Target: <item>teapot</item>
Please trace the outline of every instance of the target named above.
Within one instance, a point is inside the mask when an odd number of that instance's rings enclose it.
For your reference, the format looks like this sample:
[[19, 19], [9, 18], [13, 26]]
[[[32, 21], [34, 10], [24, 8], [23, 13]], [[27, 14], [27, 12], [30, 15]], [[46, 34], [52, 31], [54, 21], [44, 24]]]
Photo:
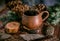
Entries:
[[[30, 29], [33, 30], [39, 29], [42, 25], [44, 21], [48, 18], [49, 14], [49, 12], [47, 11], [40, 11], [42, 12], [33, 10], [28, 10], [27, 12], [26, 10], [22, 16], [22, 25], [25, 26]], [[43, 20], [42, 18], [42, 15], [45, 14], [46, 14], [46, 16]]]

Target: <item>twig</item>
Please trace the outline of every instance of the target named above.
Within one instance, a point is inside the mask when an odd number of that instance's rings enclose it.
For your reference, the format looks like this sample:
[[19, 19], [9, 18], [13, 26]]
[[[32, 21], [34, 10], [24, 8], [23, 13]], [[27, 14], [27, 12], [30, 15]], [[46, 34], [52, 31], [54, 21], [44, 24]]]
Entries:
[[7, 9], [6, 4], [0, 11], [0, 13]]

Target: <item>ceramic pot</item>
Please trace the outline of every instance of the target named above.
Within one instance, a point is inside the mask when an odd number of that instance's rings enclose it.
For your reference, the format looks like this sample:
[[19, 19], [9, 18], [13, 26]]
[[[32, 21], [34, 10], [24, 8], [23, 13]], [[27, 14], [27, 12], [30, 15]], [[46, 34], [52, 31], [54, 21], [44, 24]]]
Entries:
[[[49, 12], [48, 11], [44, 11], [40, 12], [32, 10], [31, 10], [24, 12], [24, 13], [22, 17], [22, 24], [28, 28], [34, 30], [39, 28], [43, 23], [43, 21], [44, 21], [48, 18], [49, 14]], [[43, 20], [42, 18], [42, 15], [45, 14], [46, 14], [46, 16]]]

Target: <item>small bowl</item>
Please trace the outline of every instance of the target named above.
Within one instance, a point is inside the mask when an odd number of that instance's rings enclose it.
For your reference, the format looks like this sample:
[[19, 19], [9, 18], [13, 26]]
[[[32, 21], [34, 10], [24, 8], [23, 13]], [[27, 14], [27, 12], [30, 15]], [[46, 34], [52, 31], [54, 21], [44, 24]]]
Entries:
[[20, 28], [18, 27], [20, 27], [20, 23], [16, 22], [10, 22], [6, 24], [5, 27], [5, 31], [8, 33], [17, 33], [18, 32]]

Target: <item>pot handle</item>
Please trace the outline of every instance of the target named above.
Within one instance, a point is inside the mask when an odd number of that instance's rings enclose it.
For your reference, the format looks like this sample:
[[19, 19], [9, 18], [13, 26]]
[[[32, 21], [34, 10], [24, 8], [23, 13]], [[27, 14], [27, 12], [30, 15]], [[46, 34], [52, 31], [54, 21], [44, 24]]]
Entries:
[[42, 14], [47, 14], [45, 18], [42, 20], [45, 21], [49, 16], [49, 12], [48, 11], [44, 11], [40, 14], [44, 15]]

